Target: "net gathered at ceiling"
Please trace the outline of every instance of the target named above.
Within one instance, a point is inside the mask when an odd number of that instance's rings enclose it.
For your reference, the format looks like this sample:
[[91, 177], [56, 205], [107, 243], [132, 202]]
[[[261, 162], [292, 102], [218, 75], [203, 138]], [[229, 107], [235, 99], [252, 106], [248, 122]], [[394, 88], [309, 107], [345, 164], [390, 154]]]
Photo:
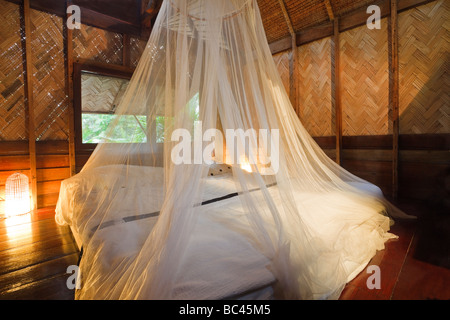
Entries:
[[262, 297], [285, 299], [331, 299], [338, 298], [346, 283], [359, 273], [387, 240], [396, 237], [388, 232], [393, 217], [409, 218], [385, 200], [379, 188], [351, 174], [329, 159], [306, 131], [293, 109], [276, 68], [267, 42], [256, 0], [164, 0], [145, 50], [115, 113], [116, 117], [107, 130], [111, 138], [120, 127], [120, 115], [146, 116], [146, 126], [140, 125], [127, 133], [131, 136], [145, 132], [146, 141], [137, 143], [100, 143], [80, 173], [62, 183], [56, 218], [59, 224], [69, 224], [82, 240], [83, 252], [80, 267], [81, 287], [77, 292], [78, 299], [224, 299], [264, 288]]

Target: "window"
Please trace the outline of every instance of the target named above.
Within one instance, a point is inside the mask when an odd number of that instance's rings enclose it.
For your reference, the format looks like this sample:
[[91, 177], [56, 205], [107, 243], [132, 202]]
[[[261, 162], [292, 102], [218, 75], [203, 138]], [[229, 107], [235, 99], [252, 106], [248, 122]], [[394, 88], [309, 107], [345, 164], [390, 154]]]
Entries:
[[[81, 77], [81, 89], [82, 93], [81, 106], [81, 120], [82, 143], [84, 144], [105, 142], [103, 143], [142, 143], [146, 142], [146, 116], [142, 115], [121, 115], [120, 118], [114, 114], [117, 107], [120, 103], [130, 80], [120, 78], [89, 73], [87, 72], [82, 72]], [[109, 126], [113, 121], [117, 121], [113, 132], [109, 133], [108, 130]]]
[[111, 114], [91, 113], [86, 113], [82, 112], [82, 144], [97, 143], [144, 143], [147, 141], [146, 137], [147, 117], [144, 116], [121, 115], [113, 132], [107, 137], [107, 130], [111, 122], [117, 119], [117, 116]]
[[[147, 119], [146, 115], [135, 114], [115, 115], [116, 110], [122, 99], [134, 70], [120, 66], [108, 65], [91, 62], [74, 63], [74, 112], [75, 140], [77, 151], [92, 151], [98, 143], [145, 143], [147, 140]], [[114, 128], [112, 132], [108, 132], [111, 122], [115, 122]]]
[[[156, 142], [160, 144], [166, 140], [165, 129], [173, 125], [173, 119], [158, 114], [153, 121], [144, 114], [128, 114], [117, 116], [115, 112], [120, 103], [128, 85], [134, 70], [120, 66], [103, 64], [94, 62], [83, 61], [79, 63], [74, 63], [74, 74], [73, 78], [74, 88], [74, 113], [75, 145], [77, 152], [88, 154], [93, 151], [98, 143], [145, 143], [156, 137]], [[195, 123], [200, 119], [199, 93], [195, 93], [186, 105], [190, 117]], [[113, 132], [108, 132], [113, 121], [117, 121]]]

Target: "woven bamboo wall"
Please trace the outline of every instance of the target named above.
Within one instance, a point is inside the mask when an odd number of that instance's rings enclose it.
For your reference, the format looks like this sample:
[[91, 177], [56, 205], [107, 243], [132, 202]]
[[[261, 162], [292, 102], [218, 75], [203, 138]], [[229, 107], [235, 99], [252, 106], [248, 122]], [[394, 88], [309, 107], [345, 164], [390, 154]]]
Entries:
[[298, 76], [299, 74], [298, 85], [298, 100], [300, 111], [300, 119], [310, 135], [319, 137], [322, 136], [330, 136], [334, 134], [334, 115], [332, 111], [331, 92], [331, 40], [329, 37], [311, 43], [298, 48], [299, 65]]
[[107, 77], [93, 74], [83, 74], [81, 78], [82, 98], [82, 111], [85, 112], [106, 112], [104, 113], [114, 112], [119, 104], [128, 85], [129, 81], [124, 79]]
[[381, 30], [375, 29], [371, 30], [363, 26], [341, 33], [340, 38], [341, 61], [340, 66], [342, 91], [343, 131], [343, 136], [374, 135], [383, 135], [391, 133], [389, 129], [389, 76], [387, 19], [381, 19]]
[[[4, 0], [0, 0], [0, 11], [3, 22], [0, 32], [0, 214], [3, 214], [5, 179], [11, 174], [18, 171], [30, 176], [31, 168], [28, 141], [29, 137], [27, 121], [28, 112], [25, 103], [24, 46], [26, 41], [30, 48], [31, 53], [29, 61], [31, 65], [30, 69], [33, 98], [32, 107], [34, 111], [35, 132], [33, 133], [37, 141], [36, 149], [37, 199], [38, 207], [52, 206], [56, 204], [61, 180], [68, 178], [70, 174], [69, 141], [69, 115], [66, 82], [66, 74], [63, 19], [55, 15], [35, 10], [30, 10], [30, 34], [24, 35], [23, 11], [19, 5]], [[82, 30], [73, 30], [73, 59], [81, 58], [109, 64], [123, 64], [123, 35], [83, 25]], [[146, 41], [130, 38], [130, 65], [135, 66], [144, 49]]]
[[73, 34], [73, 41], [74, 59], [82, 58], [104, 63], [117, 64], [121, 65], [123, 58], [123, 37], [121, 34], [108, 31], [82, 24], [81, 29], [74, 29]]
[[130, 39], [130, 53], [131, 67], [136, 67], [144, 50], [147, 43], [147, 41], [132, 37]]
[[65, 72], [64, 51], [63, 28], [63, 21], [61, 17], [35, 10], [31, 10], [30, 18], [31, 20], [31, 35], [30, 39], [32, 68], [31, 72], [33, 76], [33, 99], [36, 127], [35, 134], [36, 140], [67, 140], [69, 135], [68, 128], [68, 101], [65, 90]]
[[273, 55], [274, 61], [276, 65], [282, 79], [283, 84], [288, 94], [289, 94], [290, 90], [290, 81], [289, 60], [289, 52], [285, 51], [287, 52], [283, 52]]
[[450, 129], [450, 79], [449, 75], [450, 69], [450, 1], [440, 0], [404, 12], [399, 15], [399, 57], [400, 79], [400, 133], [407, 134], [448, 133]]
[[20, 6], [4, 1], [0, 1], [0, 11], [2, 15], [2, 25], [0, 28], [0, 140], [26, 140], [28, 135], [27, 131], [25, 106], [24, 97], [25, 93], [24, 88], [24, 74], [22, 56], [21, 31], [20, 10]]

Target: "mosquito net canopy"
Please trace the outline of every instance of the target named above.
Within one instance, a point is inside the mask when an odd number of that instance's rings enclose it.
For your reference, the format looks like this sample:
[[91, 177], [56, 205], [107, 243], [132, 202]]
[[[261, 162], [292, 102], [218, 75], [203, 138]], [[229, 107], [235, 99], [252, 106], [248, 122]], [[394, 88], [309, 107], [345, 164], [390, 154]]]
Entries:
[[[80, 267], [80, 287], [77, 299], [218, 299], [241, 296], [247, 292], [264, 292], [251, 297], [271, 297], [285, 299], [326, 299], [338, 297], [346, 283], [365, 267], [377, 250], [383, 249], [385, 240], [396, 237], [388, 232], [393, 215], [406, 216], [385, 200], [379, 188], [347, 172], [327, 157], [305, 130], [294, 111], [276, 68], [268, 46], [256, 0], [164, 0], [145, 50], [118, 107], [104, 142], [99, 144], [80, 173], [62, 183], [56, 218], [59, 224], [69, 224], [82, 241], [83, 251]], [[124, 116], [136, 118], [136, 125], [126, 130], [130, 138], [144, 134], [144, 138], [134, 143], [115, 141], [118, 131], [123, 130]]]

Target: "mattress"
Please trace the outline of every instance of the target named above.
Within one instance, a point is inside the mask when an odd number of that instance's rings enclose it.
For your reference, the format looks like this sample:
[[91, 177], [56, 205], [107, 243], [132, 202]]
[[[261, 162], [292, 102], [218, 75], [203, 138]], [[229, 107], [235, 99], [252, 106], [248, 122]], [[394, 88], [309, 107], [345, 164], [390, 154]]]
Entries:
[[[196, 207], [199, 219], [186, 256], [182, 263], [184, 272], [178, 282], [176, 299], [190, 299], [194, 293], [197, 299], [270, 299], [273, 293], [272, 284], [277, 280], [266, 267], [270, 261], [258, 251], [240, 234], [222, 226], [217, 217], [233, 219], [243, 214], [238, 208], [238, 196], [232, 176], [228, 174], [206, 177], [202, 200]], [[162, 185], [162, 168], [133, 167], [126, 170], [129, 177], [131, 169], [136, 176], [151, 176], [152, 180], [133, 190], [146, 190], [155, 197], [150, 198], [144, 194], [134, 193], [130, 195], [129, 190], [125, 187], [119, 189], [116, 198], [123, 200], [113, 205], [114, 209], [105, 220], [93, 214], [97, 209], [95, 203], [90, 203], [88, 194], [93, 192], [84, 178], [79, 176], [66, 180], [61, 187], [61, 195], [57, 206], [56, 215], [58, 223], [69, 225], [80, 249], [94, 251], [100, 249], [108, 254], [101, 255], [101, 262], [97, 261], [97, 265], [108, 266], [114, 265], [114, 261], [133, 258], [139, 251], [158, 219], [162, 195], [159, 188], [153, 187]], [[201, 296], [199, 288], [205, 288], [205, 283], [212, 288], [221, 287], [220, 293], [214, 296]], [[211, 261], [215, 261], [214, 268], [220, 276], [205, 278], [204, 267], [211, 268]], [[147, 199], [144, 206], [135, 211], [129, 207], [139, 199]], [[111, 172], [112, 167], [97, 169], [97, 176]], [[102, 188], [107, 185], [107, 181], [96, 183], [97, 192], [101, 192]], [[128, 239], [125, 246], [123, 239]], [[109, 271], [105, 268], [105, 275]]]
[[[185, 258], [180, 260], [184, 271], [177, 281], [176, 299], [267, 299], [273, 298], [273, 285], [277, 280], [268, 268], [270, 261], [258, 250], [239, 231], [226, 226], [231, 225], [233, 221], [240, 221], [240, 226], [245, 228], [246, 214], [236, 190], [236, 186], [231, 174], [224, 174], [203, 179], [204, 191], [201, 199], [195, 208], [198, 219], [193, 235], [190, 240]], [[69, 225], [79, 246], [86, 250], [103, 252], [95, 263], [104, 268], [104, 273], [108, 275], [108, 268], [121, 259], [134, 259], [157, 221], [163, 197], [161, 185], [163, 178], [162, 168], [136, 167], [128, 167], [123, 187], [118, 189], [115, 199], [121, 199], [115, 203], [110, 203], [108, 209], [110, 213], [107, 218], [99, 217], [93, 212], [98, 210], [95, 203], [91, 203], [88, 194], [92, 195], [107, 187], [113, 167], [96, 168], [96, 182], [94, 187], [82, 176], [76, 176], [63, 182], [56, 212], [57, 223]], [[311, 208], [319, 208], [314, 215], [305, 213], [303, 217], [312, 231], [332, 246], [340, 248], [352, 243], [352, 249], [365, 242], [366, 233], [374, 234], [371, 224], [357, 223], [344, 238], [341, 234], [353, 217], [333, 216], [334, 209], [343, 194], [328, 194], [324, 200], [324, 194], [309, 192], [298, 192], [294, 191], [294, 197], [300, 209]], [[376, 250], [383, 249], [385, 239], [373, 234], [374, 245], [368, 250], [358, 252], [346, 251], [343, 255], [345, 266], [348, 270], [348, 281], [352, 280], [368, 263]], [[268, 190], [276, 204], [281, 205], [282, 201], [277, 185], [268, 185]], [[378, 196], [381, 192], [376, 186], [362, 185], [356, 187], [367, 188], [368, 192]], [[140, 182], [140, 187], [127, 188], [130, 178]], [[207, 295], [202, 295], [204, 287], [221, 288], [216, 294], [210, 295], [215, 290], [206, 290]], [[142, 176], [153, 177], [142, 182], [137, 178]], [[256, 198], [263, 196], [254, 189]], [[210, 271], [212, 267], [216, 270], [213, 277]], [[147, 193], [141, 194], [135, 190]], [[153, 194], [149, 199], [148, 193]]]

